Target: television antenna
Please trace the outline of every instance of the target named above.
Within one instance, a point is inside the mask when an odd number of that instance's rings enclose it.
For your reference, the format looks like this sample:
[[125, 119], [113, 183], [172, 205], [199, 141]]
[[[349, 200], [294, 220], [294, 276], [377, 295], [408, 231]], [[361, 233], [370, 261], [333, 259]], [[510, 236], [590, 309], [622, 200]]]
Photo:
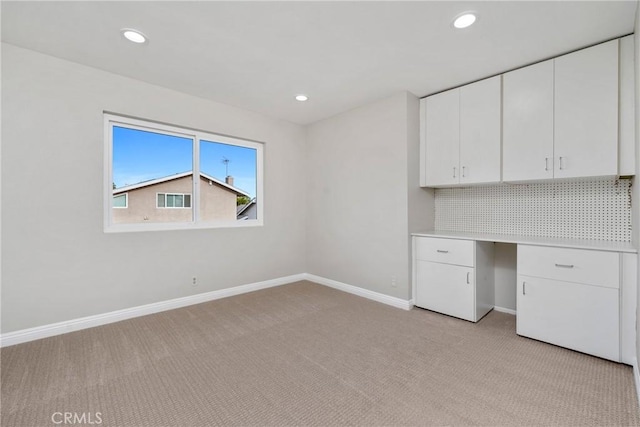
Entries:
[[225, 164], [225, 176], [229, 176], [228, 171], [228, 166], [230, 162], [230, 160], [225, 157], [222, 157], [222, 163]]

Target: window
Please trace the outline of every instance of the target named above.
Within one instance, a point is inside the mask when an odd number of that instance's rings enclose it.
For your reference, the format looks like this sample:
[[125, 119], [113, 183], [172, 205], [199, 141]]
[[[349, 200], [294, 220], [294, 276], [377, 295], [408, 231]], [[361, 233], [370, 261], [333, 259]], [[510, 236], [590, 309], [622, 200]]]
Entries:
[[113, 196], [113, 208], [127, 208], [127, 193], [123, 193], [125, 194], [118, 194]]
[[161, 193], [157, 193], [157, 208], [191, 208], [191, 194], [181, 194]]
[[127, 231], [248, 226], [262, 225], [263, 201], [262, 171], [263, 167], [263, 144], [206, 132], [113, 115], [105, 113], [105, 231]]

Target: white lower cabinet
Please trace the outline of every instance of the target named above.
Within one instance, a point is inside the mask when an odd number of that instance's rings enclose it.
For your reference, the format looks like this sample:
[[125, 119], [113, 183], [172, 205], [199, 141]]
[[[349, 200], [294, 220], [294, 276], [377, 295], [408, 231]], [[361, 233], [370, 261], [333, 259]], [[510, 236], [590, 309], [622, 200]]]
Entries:
[[517, 334], [619, 362], [619, 299], [618, 290], [609, 288], [518, 275], [517, 312]]
[[478, 320], [475, 315], [474, 304], [475, 285], [474, 268], [469, 267], [418, 260], [417, 264], [418, 290], [415, 303], [417, 306], [474, 322]]
[[[637, 257], [636, 252], [565, 247], [513, 242], [517, 244], [516, 331], [519, 335], [622, 363], [634, 364], [636, 356]], [[494, 307], [494, 243], [487, 241], [477, 241], [460, 237], [447, 238], [413, 235], [413, 293], [415, 306], [474, 322], [478, 321]]]
[[414, 262], [415, 302], [416, 306], [470, 321], [477, 322], [493, 308], [494, 300], [493, 243], [467, 240], [414, 237]]
[[536, 339], [615, 361], [621, 361], [620, 346], [620, 253], [521, 245], [518, 245], [517, 322], [517, 331], [519, 335]]

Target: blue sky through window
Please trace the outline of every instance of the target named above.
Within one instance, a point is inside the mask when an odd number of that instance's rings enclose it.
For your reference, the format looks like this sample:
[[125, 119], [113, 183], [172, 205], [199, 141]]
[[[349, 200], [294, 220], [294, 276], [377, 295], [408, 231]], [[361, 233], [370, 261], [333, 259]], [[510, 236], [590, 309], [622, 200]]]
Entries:
[[[193, 156], [193, 142], [190, 138], [186, 138], [122, 127], [113, 126], [113, 179], [117, 188], [192, 170]], [[224, 182], [226, 174], [226, 167], [222, 160], [228, 159], [228, 174], [234, 177], [234, 186], [246, 192], [255, 198], [256, 190], [256, 170], [257, 154], [255, 149], [209, 141], [202, 140], [200, 147], [200, 171]]]
[[200, 149], [200, 168], [201, 172], [223, 181], [226, 175], [226, 167], [223, 160], [228, 158], [228, 174], [234, 178], [234, 187], [238, 188], [250, 194], [252, 198], [256, 196], [256, 179], [257, 153], [255, 149], [226, 144], [210, 141], [201, 140]]

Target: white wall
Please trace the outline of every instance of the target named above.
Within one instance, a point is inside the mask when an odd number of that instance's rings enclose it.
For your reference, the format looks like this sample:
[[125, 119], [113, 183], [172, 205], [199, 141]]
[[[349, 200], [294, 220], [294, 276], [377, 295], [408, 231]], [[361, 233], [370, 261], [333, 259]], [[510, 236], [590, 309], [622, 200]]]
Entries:
[[[172, 91], [9, 45], [2, 44], [2, 246], [2, 333], [213, 290], [305, 272], [305, 215], [299, 212], [306, 198], [305, 129], [299, 126], [267, 118], [258, 114]], [[265, 227], [254, 228], [103, 234], [103, 110], [265, 142]], [[199, 287], [190, 287], [191, 276], [198, 276]], [[358, 208], [363, 211], [366, 200], [360, 199]]]
[[495, 275], [495, 306], [511, 310], [516, 310], [517, 266], [517, 244], [495, 243], [494, 261]]
[[[308, 160], [307, 231], [307, 268], [310, 273], [402, 299], [410, 299], [410, 259], [409, 232], [413, 229], [423, 229], [433, 225], [432, 193], [419, 188], [417, 153], [419, 149], [418, 99], [406, 92], [310, 125], [307, 132]], [[392, 287], [392, 278], [396, 278], [396, 287]]]

